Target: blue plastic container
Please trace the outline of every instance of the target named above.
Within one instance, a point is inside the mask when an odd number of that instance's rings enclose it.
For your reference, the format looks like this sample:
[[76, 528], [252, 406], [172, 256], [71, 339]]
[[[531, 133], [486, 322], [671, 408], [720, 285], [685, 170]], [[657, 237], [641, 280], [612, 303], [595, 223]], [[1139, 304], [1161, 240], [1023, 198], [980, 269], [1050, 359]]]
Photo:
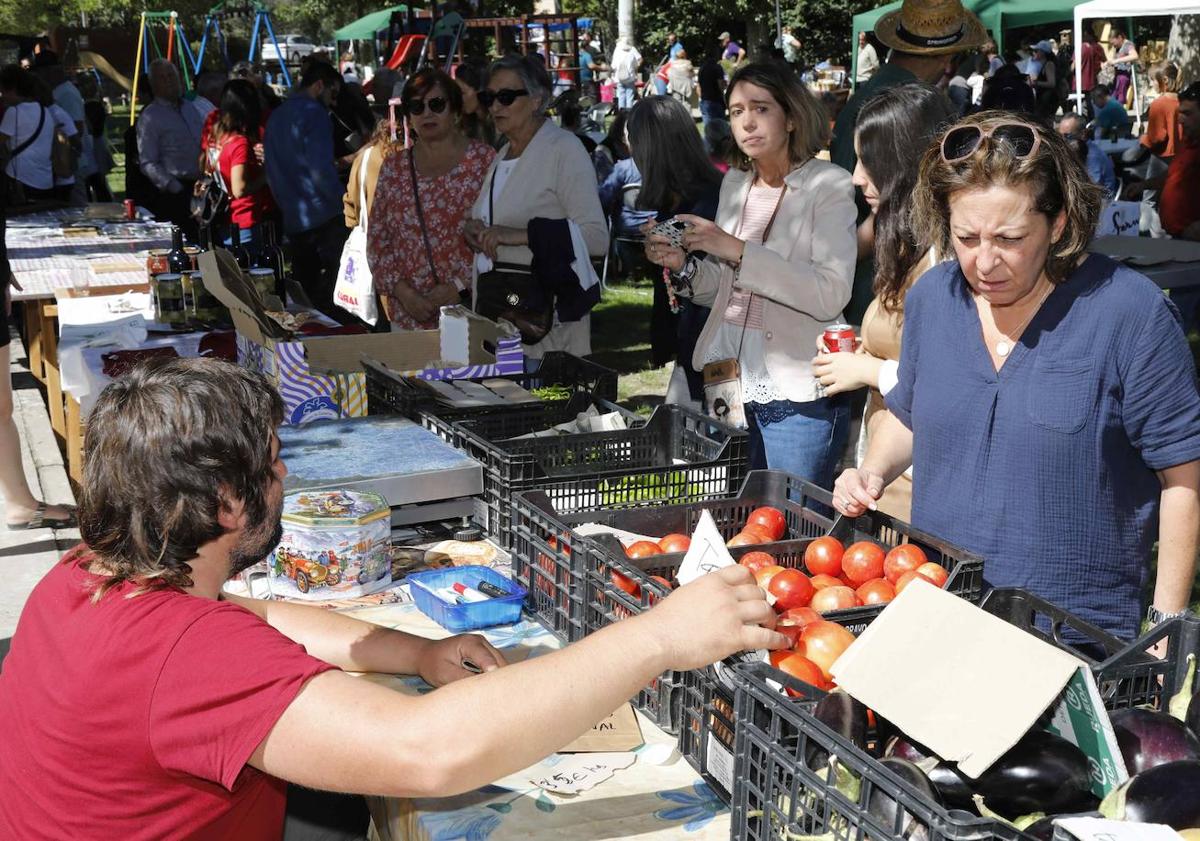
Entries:
[[[526, 590], [493, 569], [478, 565], [452, 567], [409, 574], [406, 579], [417, 608], [447, 630], [461, 632], [519, 622]], [[451, 604], [433, 591], [448, 589], [456, 582], [477, 589], [480, 582], [488, 582], [507, 591], [511, 595], [490, 598], [486, 601]]]

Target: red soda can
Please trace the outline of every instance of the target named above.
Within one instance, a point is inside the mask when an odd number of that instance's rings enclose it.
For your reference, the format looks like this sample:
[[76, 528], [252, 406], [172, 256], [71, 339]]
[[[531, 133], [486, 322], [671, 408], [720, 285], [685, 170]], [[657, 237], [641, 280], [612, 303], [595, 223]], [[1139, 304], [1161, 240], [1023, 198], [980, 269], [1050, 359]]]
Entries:
[[128, 220], [135, 220], [137, 217], [136, 202], [132, 199], [125, 199], [124, 202], [125, 218]]
[[852, 327], [847, 324], [834, 324], [825, 328], [823, 336], [824, 345], [829, 353], [842, 352], [855, 352], [856, 335]]

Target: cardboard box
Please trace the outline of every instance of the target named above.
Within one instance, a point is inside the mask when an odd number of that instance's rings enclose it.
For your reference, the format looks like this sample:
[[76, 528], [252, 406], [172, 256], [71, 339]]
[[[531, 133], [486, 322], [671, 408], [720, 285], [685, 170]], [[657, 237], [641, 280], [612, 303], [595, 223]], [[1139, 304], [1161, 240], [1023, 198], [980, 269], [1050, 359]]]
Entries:
[[833, 666], [832, 673], [839, 686], [947, 762], [954, 762], [967, 777], [977, 778], [1023, 736], [1049, 707], [1054, 715], [1047, 729], [1077, 744], [1092, 763], [1093, 792], [1102, 797], [1128, 778], [1115, 737], [1092, 673], [1084, 662], [964, 600], [919, 580], [906, 588], [859, 637]]
[[285, 408], [284, 423], [299, 424], [315, 421], [367, 415], [366, 382], [361, 361], [364, 356], [374, 359], [401, 375], [436, 380], [468, 377], [516, 375], [524, 372], [524, 360], [519, 334], [460, 307], [443, 307], [440, 330], [306, 338], [289, 332], [265, 313], [283, 308], [274, 296], [264, 296], [246, 280], [231, 254], [221, 248], [200, 254], [199, 262], [206, 288], [229, 309], [236, 330], [239, 364], [265, 374], [279, 389]]

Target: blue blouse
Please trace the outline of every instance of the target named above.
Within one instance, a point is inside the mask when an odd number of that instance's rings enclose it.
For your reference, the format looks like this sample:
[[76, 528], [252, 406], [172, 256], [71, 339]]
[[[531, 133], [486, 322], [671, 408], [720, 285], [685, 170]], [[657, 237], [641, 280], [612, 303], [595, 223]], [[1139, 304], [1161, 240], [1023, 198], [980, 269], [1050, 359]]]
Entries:
[[907, 295], [898, 385], [886, 397], [887, 408], [914, 432], [913, 525], [983, 556], [989, 585], [1023, 587], [1125, 639], [1137, 634], [1151, 548], [1157, 537], [1161, 485], [1154, 471], [1200, 459], [1200, 401], [1194, 364], [1174, 306], [1149, 279], [1102, 256], [1092, 254], [1065, 282], [1053, 290], [997, 373], [985, 346], [975, 302], [957, 262], [944, 263], [928, 271]]

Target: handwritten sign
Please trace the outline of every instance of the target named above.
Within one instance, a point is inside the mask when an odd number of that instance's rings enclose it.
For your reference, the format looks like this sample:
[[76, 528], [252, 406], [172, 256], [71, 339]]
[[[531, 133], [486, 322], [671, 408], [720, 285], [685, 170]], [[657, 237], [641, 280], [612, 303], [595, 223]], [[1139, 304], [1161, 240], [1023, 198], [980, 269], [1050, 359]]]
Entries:
[[616, 771], [630, 767], [636, 761], [636, 754], [629, 752], [566, 755], [550, 767], [544, 763], [535, 769], [529, 780], [536, 787], [562, 795], [574, 795], [588, 790], [612, 777]]
[[630, 703], [624, 703], [615, 711], [561, 750], [560, 753], [584, 752], [608, 752], [627, 751], [641, 746], [644, 741], [638, 721]]
[[1098, 223], [1096, 236], [1114, 235], [1129, 236], [1138, 236], [1139, 230], [1141, 207], [1140, 202], [1126, 201], [1113, 201], [1102, 209]]
[[1079, 818], [1064, 818], [1054, 823], [1081, 841], [1179, 841], [1180, 835], [1166, 825], [1130, 822], [1086, 817]]
[[699, 521], [691, 537], [691, 544], [676, 575], [680, 585], [685, 585], [706, 574], [735, 563], [722, 538], [709, 511], [705, 510], [701, 514]]

